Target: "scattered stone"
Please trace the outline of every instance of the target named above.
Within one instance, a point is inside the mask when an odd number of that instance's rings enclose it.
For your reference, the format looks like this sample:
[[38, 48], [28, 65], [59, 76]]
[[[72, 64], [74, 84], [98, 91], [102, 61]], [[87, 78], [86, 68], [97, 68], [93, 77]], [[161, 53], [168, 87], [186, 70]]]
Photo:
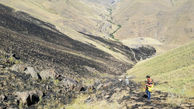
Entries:
[[5, 95], [0, 95], [0, 101], [4, 101], [6, 97]]
[[111, 96], [109, 95], [105, 95], [105, 99], [109, 99]]
[[71, 90], [75, 90], [73, 89], [75, 88], [78, 86], [78, 82], [72, 79], [68, 78], [63, 78], [61, 82], [60, 80], [60, 85], [67, 88]]
[[128, 85], [129, 85], [129, 80], [127, 76], [125, 79], [125, 84]]
[[103, 87], [104, 90], [109, 89], [107, 88], [113, 84], [111, 82], [107, 82], [109, 83], [105, 83], [103, 86]]
[[16, 59], [19, 60], [21, 58], [16, 54], [11, 55]]
[[88, 103], [92, 103], [90, 102], [95, 101], [90, 97], [89, 97], [83, 102]]
[[19, 108], [13, 107], [8, 107], [5, 109], [17, 109]]
[[42, 80], [43, 78], [43, 80], [46, 79], [51, 78], [55, 78], [56, 74], [55, 70], [53, 69], [46, 69], [48, 70], [44, 70], [39, 73], [39, 74]]
[[126, 76], [126, 78], [130, 79], [134, 79], [136, 77], [132, 75], [128, 75], [130, 76]]
[[120, 88], [116, 88], [115, 91], [117, 94], [121, 89]]
[[92, 86], [88, 86], [87, 91], [89, 93], [95, 92], [93, 91], [95, 90], [94, 86], [90, 85]]
[[99, 84], [96, 89], [99, 90], [102, 86], [103, 88], [103, 84]]
[[86, 87], [81, 87], [80, 92], [84, 92], [88, 89]]

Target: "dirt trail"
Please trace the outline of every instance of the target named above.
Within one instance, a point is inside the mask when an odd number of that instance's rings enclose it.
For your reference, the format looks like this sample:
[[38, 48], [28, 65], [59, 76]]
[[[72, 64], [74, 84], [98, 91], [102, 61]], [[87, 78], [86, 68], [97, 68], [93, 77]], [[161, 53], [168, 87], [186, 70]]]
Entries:
[[136, 83], [131, 80], [115, 78], [114, 79], [108, 78], [106, 78], [106, 80], [100, 83], [95, 84], [94, 87], [97, 87], [95, 92], [92, 94], [90, 96], [86, 101], [88, 103], [100, 101], [105, 100], [109, 103], [117, 102], [121, 107], [119, 108], [124, 109], [138, 109], [136, 108], [145, 109], [153, 109], [151, 108], [158, 109], [192, 109], [194, 108], [194, 104], [185, 103], [179, 106], [174, 104], [171, 104], [167, 103], [167, 100], [169, 96], [169, 94], [164, 92], [158, 91], [153, 91], [151, 95], [151, 99], [149, 102], [147, 99], [144, 92], [141, 89], [141, 85]]

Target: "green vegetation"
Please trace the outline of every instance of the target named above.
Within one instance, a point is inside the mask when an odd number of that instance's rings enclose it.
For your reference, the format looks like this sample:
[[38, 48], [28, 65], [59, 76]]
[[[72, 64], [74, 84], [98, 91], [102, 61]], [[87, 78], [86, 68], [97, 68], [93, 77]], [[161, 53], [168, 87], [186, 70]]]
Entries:
[[147, 75], [151, 75], [155, 82], [158, 82], [159, 84], [155, 86], [156, 91], [157, 90], [161, 90], [172, 94], [176, 94], [177, 96], [194, 97], [194, 41], [182, 47], [170, 51], [166, 53], [148, 60], [140, 62], [132, 69], [128, 71], [129, 76], [130, 75], [135, 75], [136, 77], [134, 80], [138, 82], [145, 80], [145, 76]]
[[106, 9], [108, 10], [110, 18], [111, 19], [106, 21], [112, 24], [117, 26], [117, 28], [116, 30], [111, 33], [110, 32], [110, 37], [115, 38], [114, 34], [121, 28], [121, 25], [119, 24], [117, 25], [117, 24], [113, 22], [112, 11], [112, 9], [110, 8]]
[[119, 27], [114, 31], [112, 31], [114, 32], [109, 35], [113, 38], [115, 38], [114, 35], [122, 26], [120, 24], [116, 25]]
[[107, 9], [109, 13], [109, 15], [112, 15], [112, 9], [110, 8]]
[[10, 55], [12, 54], [7, 54], [1, 51], [0, 52], [0, 65], [8, 66], [12, 66], [14, 64], [18, 64], [22, 62], [18, 60], [17, 60], [12, 56]]
[[108, 20], [106, 21], [112, 24], [115, 24], [110, 20]]

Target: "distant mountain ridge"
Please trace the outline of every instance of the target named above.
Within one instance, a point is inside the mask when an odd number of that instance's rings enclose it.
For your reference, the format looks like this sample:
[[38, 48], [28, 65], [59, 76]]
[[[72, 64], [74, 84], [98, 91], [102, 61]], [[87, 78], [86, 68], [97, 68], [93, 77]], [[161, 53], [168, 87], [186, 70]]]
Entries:
[[[159, 41], [162, 45], [159, 44], [160, 48], [165, 51], [179, 46], [191, 41], [192, 40], [194, 40], [193, 34], [194, 26], [194, 1], [192, 0], [138, 0], [121, 0], [113, 9], [113, 21], [116, 22], [122, 26], [115, 34], [115, 37], [123, 41], [127, 44], [127, 40], [129, 40], [128, 43], [130, 43], [131, 39], [135, 39], [132, 41], [137, 43], [136, 39], [140, 38], [140, 37], [146, 40], [148, 39], [146, 38], [150, 38], [154, 39], [150, 42], [150, 45], [155, 45], [151, 43], [154, 40]], [[146, 42], [146, 44], [149, 44], [149, 43]]]

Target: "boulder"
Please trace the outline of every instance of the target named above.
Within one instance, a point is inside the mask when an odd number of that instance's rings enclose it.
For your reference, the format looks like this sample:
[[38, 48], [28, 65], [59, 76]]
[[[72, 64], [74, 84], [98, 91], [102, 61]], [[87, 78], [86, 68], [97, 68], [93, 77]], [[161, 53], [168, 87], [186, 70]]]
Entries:
[[43, 94], [42, 92], [37, 90], [33, 90], [33, 91], [17, 92], [14, 94], [18, 97], [17, 98], [18, 101], [24, 103], [22, 104], [27, 104], [29, 106], [33, 105], [39, 102], [40, 98], [44, 95]]
[[68, 78], [64, 78], [62, 79], [64, 80], [60, 81], [60, 85], [62, 85], [62, 86], [70, 89], [71, 90], [72, 90], [78, 86], [78, 82], [72, 79]]
[[38, 79], [38, 75], [36, 71], [35, 71], [33, 67], [27, 67], [27, 69], [26, 67], [24, 71], [26, 74], [30, 74], [32, 77], [33, 78]]
[[27, 65], [23, 64], [14, 64], [10, 69], [13, 71], [20, 72], [24, 72], [25, 68], [26, 70]]
[[38, 79], [38, 75], [36, 71], [35, 71], [33, 67], [30, 67], [24, 64], [17, 64], [13, 65], [10, 69], [13, 71], [19, 72], [27, 74], [29, 74], [33, 77], [32, 78]]
[[5, 100], [6, 96], [4, 95], [0, 95], [0, 100], [1, 102]]
[[54, 69], [46, 69], [48, 70], [44, 70], [39, 73], [39, 74], [41, 78], [42, 79], [55, 78], [56, 77], [56, 73]]

